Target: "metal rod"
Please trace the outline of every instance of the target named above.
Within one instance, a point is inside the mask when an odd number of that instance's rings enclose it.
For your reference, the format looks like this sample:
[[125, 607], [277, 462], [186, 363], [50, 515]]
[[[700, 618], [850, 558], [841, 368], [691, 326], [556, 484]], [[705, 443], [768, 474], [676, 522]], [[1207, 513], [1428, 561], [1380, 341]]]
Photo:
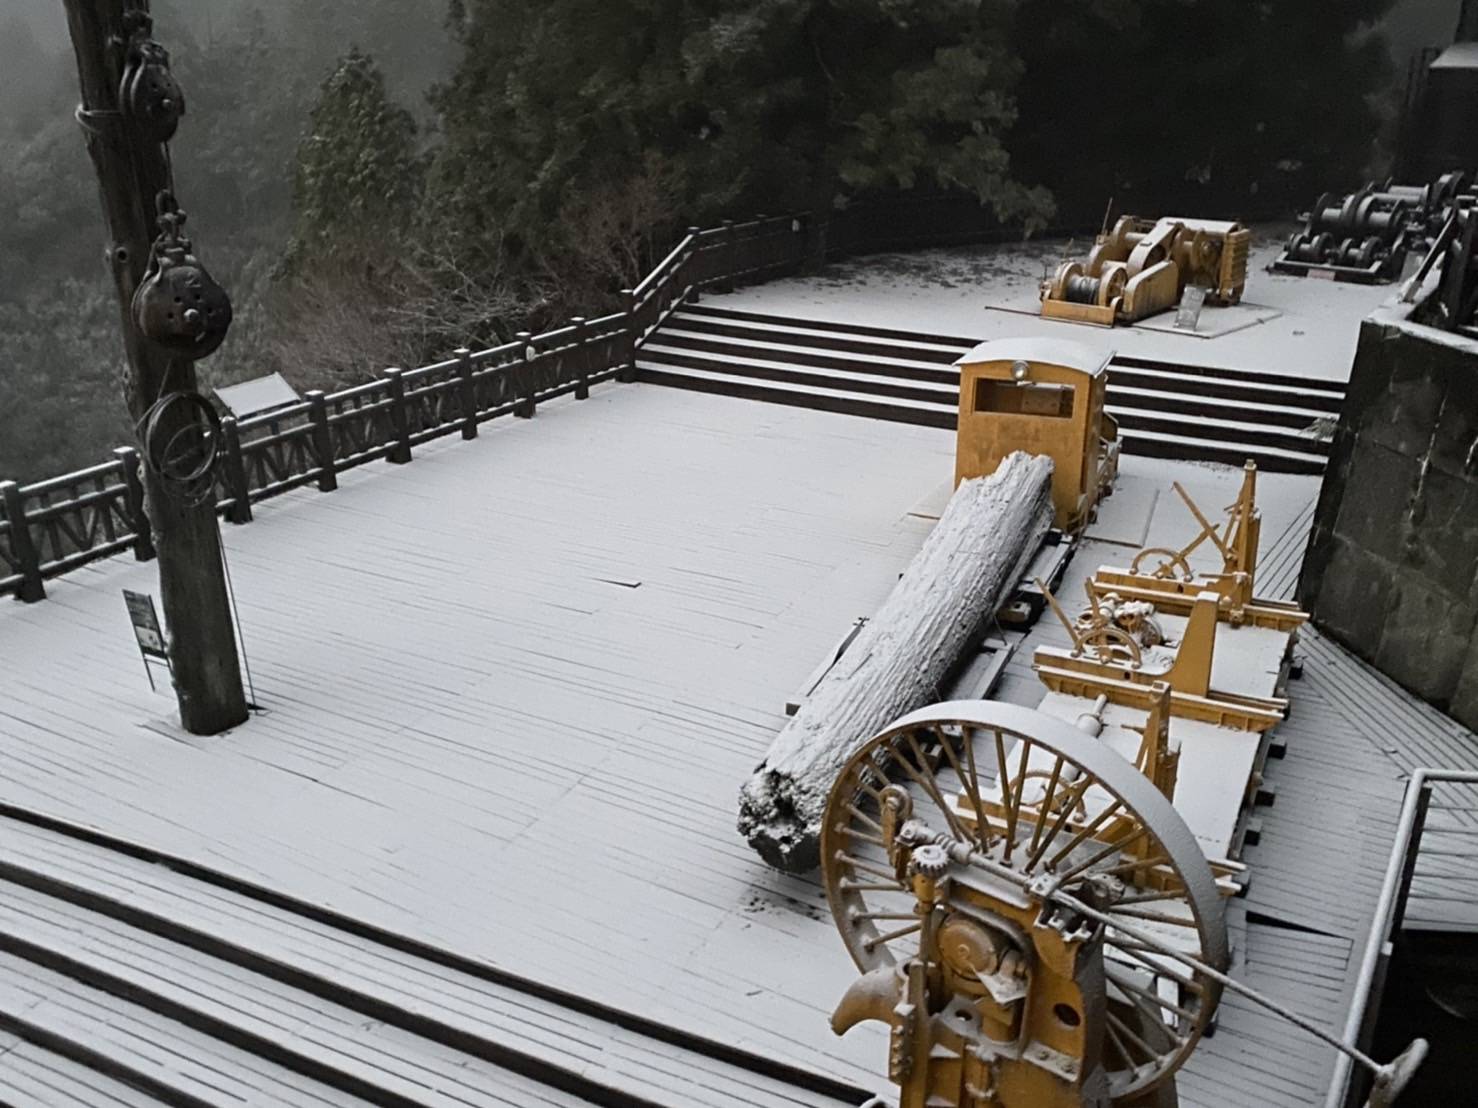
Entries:
[[1054, 889], [1049, 895], [1050, 899], [1090, 919], [1115, 929], [1210, 978], [1229, 990], [1271, 1011], [1327, 1043], [1374, 1073], [1382, 1072], [1383, 1067], [1357, 1048], [1341, 1040], [1311, 1021], [1194, 957], [1175, 950], [1144, 931], [1124, 923], [1107, 913], [1100, 912], [1075, 897]]
[[[1443, 770], [1427, 767], [1415, 768], [1409, 781], [1398, 821], [1396, 834], [1351, 998], [1349, 1012], [1343, 1033], [1347, 1041], [1356, 1041], [1360, 1035], [1382, 953], [1398, 921], [1394, 918], [1403, 872], [1410, 853], [1420, 845], [1414, 835], [1421, 794], [1429, 781], [1478, 784], [1478, 772]], [[1325, 1101], [1325, 1108], [1339, 1108], [1346, 1100], [1350, 1078], [1350, 1058], [1343, 1054], [1336, 1061], [1330, 1090]]]

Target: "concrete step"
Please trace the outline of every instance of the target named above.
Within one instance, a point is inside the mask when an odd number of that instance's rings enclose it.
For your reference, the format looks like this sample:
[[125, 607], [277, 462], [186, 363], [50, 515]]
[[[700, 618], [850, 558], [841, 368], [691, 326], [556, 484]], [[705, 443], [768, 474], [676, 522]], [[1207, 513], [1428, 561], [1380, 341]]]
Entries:
[[[872, 375], [794, 370], [783, 364], [754, 359], [692, 364], [667, 351], [667, 358], [649, 358], [647, 347], [637, 356], [638, 381], [748, 399], [935, 427], [953, 429], [957, 422], [957, 391], [883, 382]], [[1250, 458], [1268, 472], [1322, 473], [1328, 443], [1233, 420], [1201, 418], [1193, 420], [1168, 418], [1152, 410], [1109, 404], [1108, 409], [1122, 424], [1125, 453], [1147, 456], [1212, 461], [1239, 466]]]

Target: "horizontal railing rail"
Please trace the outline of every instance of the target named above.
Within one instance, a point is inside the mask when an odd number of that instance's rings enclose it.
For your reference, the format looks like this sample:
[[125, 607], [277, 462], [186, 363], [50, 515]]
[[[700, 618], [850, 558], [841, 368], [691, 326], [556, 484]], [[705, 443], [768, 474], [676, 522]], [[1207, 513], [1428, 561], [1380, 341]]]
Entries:
[[[861, 207], [818, 220], [807, 214], [755, 218], [705, 229], [693, 228], [634, 288], [623, 290], [623, 311], [593, 319], [574, 318], [568, 325], [482, 351], [458, 350], [454, 358], [409, 370], [389, 369], [378, 379], [332, 393], [308, 392], [303, 402], [265, 414], [223, 420], [221, 461], [217, 473], [216, 498], [219, 514], [235, 524], [250, 522], [256, 502], [308, 485], [331, 492], [343, 471], [384, 458], [395, 465], [410, 461], [416, 448], [446, 434], [475, 438], [479, 424], [503, 415], [532, 417], [539, 404], [563, 395], [586, 398], [592, 385], [613, 379], [634, 380], [636, 349], [677, 308], [708, 290], [722, 291], [796, 272], [813, 260], [897, 243], [897, 219]], [[124, 447], [102, 465], [26, 486], [0, 480], [0, 593], [33, 602], [45, 597], [44, 581], [91, 561], [132, 548], [140, 560], [154, 557], [137, 452]], [[961, 201], [896, 206], [912, 228], [934, 221], [961, 228]]]
[[[411, 460], [414, 448], [453, 432], [474, 439], [482, 422], [504, 415], [531, 418], [540, 403], [568, 394], [584, 400], [592, 385], [631, 374], [635, 358], [628, 312], [577, 320], [540, 335], [520, 334], [514, 342], [483, 351], [459, 350], [452, 359], [410, 370], [388, 369], [380, 378], [329, 394], [311, 390], [300, 403], [247, 418], [224, 417], [215, 492], [218, 512], [233, 524], [251, 521], [253, 504], [308, 484], [331, 492], [341, 472], [383, 458], [400, 465]], [[111, 461], [30, 485], [0, 481], [0, 592], [29, 602], [45, 598], [44, 582], [92, 561], [132, 548], [140, 561], [154, 557], [137, 450], [120, 447]]]
[[[1345, 1042], [1366, 1048], [1375, 1031], [1381, 997], [1397, 937], [1413, 905], [1423, 899], [1448, 901], [1452, 885], [1461, 888], [1456, 900], [1472, 902], [1478, 868], [1478, 772], [1417, 767], [1408, 783], [1372, 924], [1357, 973], [1343, 1036]], [[1353, 1068], [1350, 1056], [1340, 1053], [1324, 1108], [1355, 1108], [1367, 1093]], [[1423, 856], [1463, 860], [1468, 864], [1456, 873], [1447, 864], [1422, 868]], [[1427, 888], [1417, 893], [1412, 887], [1420, 879]]]

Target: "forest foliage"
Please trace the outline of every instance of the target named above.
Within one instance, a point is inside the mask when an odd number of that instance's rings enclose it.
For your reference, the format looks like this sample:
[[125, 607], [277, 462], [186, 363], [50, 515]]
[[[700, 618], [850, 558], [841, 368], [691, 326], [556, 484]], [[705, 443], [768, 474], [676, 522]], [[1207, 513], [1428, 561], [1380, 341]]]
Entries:
[[[1234, 216], [1271, 211], [1268, 200], [1350, 186], [1374, 160], [1394, 73], [1374, 25], [1391, 0], [1315, 5], [1296, 0], [802, 0], [448, 0], [364, 0], [351, 4], [208, 4], [155, 0], [156, 33], [169, 47], [190, 108], [173, 146], [179, 194], [201, 256], [232, 293], [238, 319], [225, 348], [201, 368], [207, 384], [280, 371], [300, 387], [341, 387], [391, 365], [411, 365], [565, 316], [609, 309], [688, 226], [762, 211], [829, 210], [914, 189], [965, 192], [1019, 231], [1096, 221], [1106, 202]], [[0, 129], [9, 154], [0, 167], [0, 264], [0, 475], [29, 480], [93, 462], [128, 435], [119, 389], [118, 313], [101, 263], [102, 229], [92, 172], [71, 115], [76, 77], [69, 53], [45, 48], [14, 18], [0, 24], [17, 67]]]

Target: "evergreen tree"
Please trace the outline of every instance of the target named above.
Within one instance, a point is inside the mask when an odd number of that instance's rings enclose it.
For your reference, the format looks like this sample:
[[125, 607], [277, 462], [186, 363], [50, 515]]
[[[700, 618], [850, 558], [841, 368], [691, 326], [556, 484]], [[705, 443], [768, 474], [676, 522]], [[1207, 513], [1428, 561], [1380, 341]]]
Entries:
[[[1024, 190], [1013, 181], [1001, 136], [1015, 119], [1011, 90], [1020, 70], [1004, 42], [1011, 5], [1003, 0], [846, 0], [576, 0], [537, 6], [519, 0], [457, 0], [451, 18], [464, 55], [452, 80], [435, 96], [445, 140], [433, 173], [433, 199], [469, 246], [498, 244], [525, 268], [547, 272], [562, 268], [568, 255], [589, 248], [591, 224], [628, 229], [648, 213], [636, 236], [664, 242], [682, 225], [754, 210], [823, 209], [867, 191], [933, 184], [967, 189], [1008, 219], [1039, 217], [1048, 207], [1046, 192]], [[615, 207], [628, 218], [601, 221], [590, 216]]]
[[421, 191], [424, 163], [416, 148], [417, 128], [409, 113], [389, 100], [381, 72], [370, 57], [352, 48], [322, 85], [306, 135], [299, 145], [293, 179], [294, 232], [287, 259], [286, 271], [295, 272], [321, 264], [345, 264], [360, 260], [377, 263], [392, 258], [410, 228]]

